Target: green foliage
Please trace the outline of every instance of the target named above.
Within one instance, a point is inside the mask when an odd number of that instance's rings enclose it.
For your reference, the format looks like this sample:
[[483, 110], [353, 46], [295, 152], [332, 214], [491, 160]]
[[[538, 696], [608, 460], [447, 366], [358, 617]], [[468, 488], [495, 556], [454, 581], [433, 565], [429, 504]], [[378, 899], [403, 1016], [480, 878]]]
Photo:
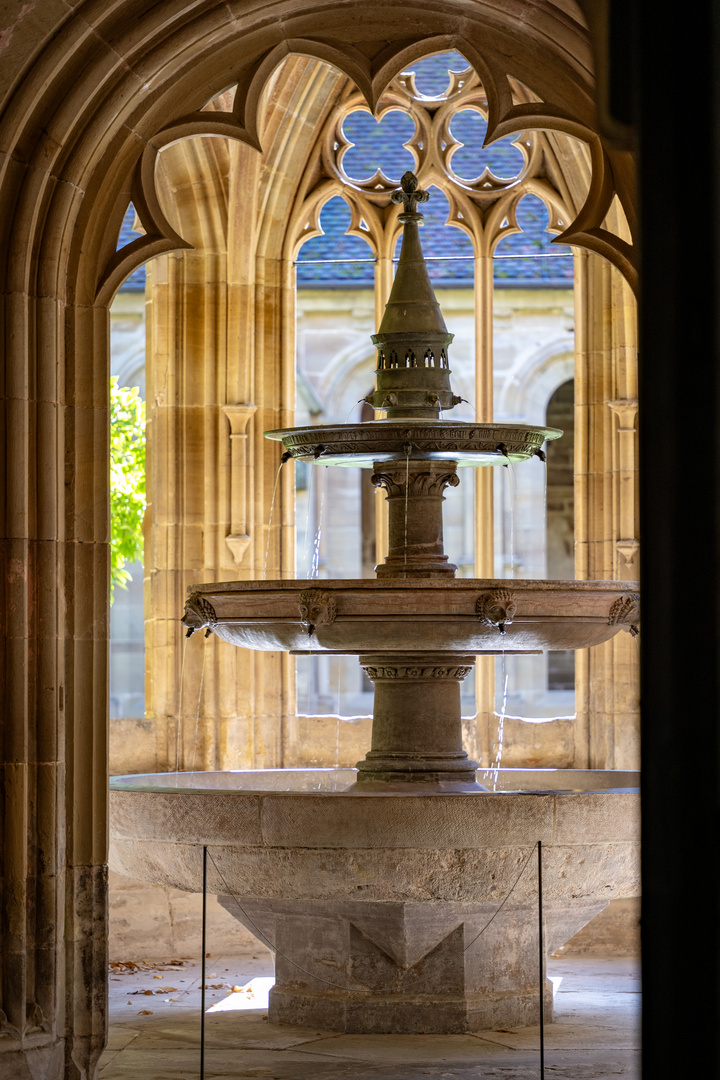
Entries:
[[111, 578], [111, 602], [114, 597], [115, 585], [125, 589], [131, 576], [124, 566], [143, 558], [143, 541], [142, 524], [146, 504], [145, 495], [145, 405], [137, 389], [117, 386], [117, 378], [111, 378], [111, 385]]

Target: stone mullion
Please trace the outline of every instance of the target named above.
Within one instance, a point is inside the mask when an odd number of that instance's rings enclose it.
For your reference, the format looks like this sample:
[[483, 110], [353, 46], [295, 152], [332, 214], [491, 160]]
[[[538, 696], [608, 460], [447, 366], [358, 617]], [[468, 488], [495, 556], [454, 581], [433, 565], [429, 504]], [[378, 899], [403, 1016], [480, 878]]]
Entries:
[[[280, 265], [281, 350], [280, 361], [281, 368], [280, 427], [294, 424], [296, 392], [296, 271], [292, 261], [284, 258]], [[280, 654], [282, 676], [279, 706], [281, 730], [278, 764], [285, 767], [295, 765], [299, 759], [299, 735], [296, 682], [296, 664], [290, 654]], [[280, 479], [280, 492], [283, 527], [282, 558], [283, 577], [295, 578], [296, 551], [295, 510], [295, 468], [284, 466]]]
[[[280, 578], [284, 569], [288, 551], [293, 552], [291, 536], [294, 507], [278, 473], [281, 451], [279, 444], [264, 437], [264, 431], [279, 427], [290, 418], [283, 406], [283, 383], [287, 384], [282, 368], [283, 267], [281, 261], [259, 257], [256, 263], [256, 281], [253, 358], [257, 408], [253, 437], [256, 466], [254, 471], [256, 536], [253, 544], [255, 565], [253, 576], [262, 579], [267, 564], [267, 579]], [[252, 652], [251, 729], [248, 734], [251, 743], [252, 768], [278, 767], [283, 759], [283, 715], [286, 702], [289, 669], [292, 659], [285, 654]]]
[[[375, 333], [379, 330], [391, 291], [394, 278], [393, 267], [393, 252], [398, 236], [396, 220], [392, 217], [382, 238], [382, 247], [376, 252], [377, 260], [375, 267]], [[382, 489], [375, 488], [376, 552], [376, 565], [381, 565], [388, 553], [388, 507]], [[375, 416], [380, 419], [384, 413], [376, 411]]]
[[[255, 270], [256, 223], [259, 180], [262, 158], [249, 147], [236, 143], [230, 146], [231, 164], [229, 179], [227, 258], [228, 262], [227, 353], [226, 369], [223, 373], [225, 390], [217, 390], [226, 416], [222, 426], [227, 433], [226, 454], [231, 467], [226, 544], [231, 547], [231, 537], [238, 532], [232, 522], [236, 520], [247, 538], [236, 547], [237, 557], [230, 576], [244, 580], [262, 577], [262, 517], [258, 516], [258, 486], [262, 489], [262, 460], [257, 432], [262, 425], [258, 416], [255, 356], [256, 275]], [[218, 724], [217, 768], [252, 768], [255, 763], [255, 669], [262, 656], [247, 650], [236, 649], [211, 637], [208, 642], [215, 654], [218, 667], [218, 710], [223, 702], [222, 722]], [[239, 489], [244, 489], [244, 514], [236, 499]], [[233, 430], [241, 440], [239, 447], [231, 446]], [[237, 458], [234, 464], [230, 460], [237, 449]]]
[[[479, 422], [490, 423], [493, 419], [493, 257], [486, 248], [482, 234], [474, 238], [476, 253], [474, 266], [475, 320], [475, 408]], [[474, 469], [475, 497], [475, 573], [478, 578], [492, 578], [494, 574], [494, 535], [493, 470], [489, 468]], [[476, 747], [471, 741], [467, 744], [471, 756], [476, 756], [482, 765], [489, 765], [493, 741], [496, 736], [494, 710], [495, 672], [494, 658], [478, 656], [476, 663], [475, 679], [476, 691]]]
[[[576, 305], [577, 320], [576, 341], [576, 573], [579, 578], [598, 579], [634, 578], [636, 574], [635, 499], [636, 473], [633, 422], [636, 400], [618, 395], [634, 391], [636, 375], [636, 337], [634, 304], [625, 286], [620, 284], [614, 269], [597, 258], [583, 256], [577, 260]], [[599, 768], [635, 768], [638, 762], [639, 732], [637, 692], [637, 648], [629, 635], [622, 634], [608, 643], [576, 653], [576, 697], [575, 766]]]

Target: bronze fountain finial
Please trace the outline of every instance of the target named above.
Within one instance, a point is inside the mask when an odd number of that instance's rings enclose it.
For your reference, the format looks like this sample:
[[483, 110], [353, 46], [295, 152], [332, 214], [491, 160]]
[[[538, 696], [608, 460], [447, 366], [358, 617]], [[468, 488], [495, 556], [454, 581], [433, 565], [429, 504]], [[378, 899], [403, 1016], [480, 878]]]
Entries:
[[418, 178], [413, 172], [408, 171], [401, 177], [401, 189], [391, 192], [391, 202], [396, 203], [405, 203], [405, 208], [399, 216], [399, 220], [404, 223], [408, 221], [420, 221], [424, 216], [416, 211], [417, 204], [427, 202], [429, 198], [429, 192], [418, 187]]

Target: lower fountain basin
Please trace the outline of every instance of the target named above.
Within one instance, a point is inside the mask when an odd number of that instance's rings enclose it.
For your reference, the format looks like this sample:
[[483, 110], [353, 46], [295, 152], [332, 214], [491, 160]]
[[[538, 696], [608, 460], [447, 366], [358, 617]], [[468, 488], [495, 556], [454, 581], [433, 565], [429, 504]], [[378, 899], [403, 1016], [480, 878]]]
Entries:
[[[356, 770], [297, 770], [160, 774], [113, 778], [110, 793], [110, 867], [147, 882], [198, 892], [202, 887], [202, 847], [208, 847], [208, 889], [246, 926], [276, 952], [276, 985], [269, 1000], [271, 1021], [359, 1032], [457, 1032], [533, 1023], [537, 1018], [537, 843], [542, 840], [545, 942], [548, 953], [561, 946], [613, 898], [639, 895], [639, 774], [574, 770], [498, 770], [496, 792], [410, 794], [346, 791]], [[491, 787], [496, 773], [479, 771], [477, 779]], [[547, 1017], [551, 1016], [551, 993], [546, 986]]]
[[579, 649], [602, 643], [622, 629], [634, 629], [639, 617], [637, 587], [635, 582], [456, 579], [431, 579], [240, 581], [191, 586], [183, 622], [193, 629], [209, 627], [222, 639], [238, 646], [260, 650], [354, 652], [411, 651], [486, 653]]

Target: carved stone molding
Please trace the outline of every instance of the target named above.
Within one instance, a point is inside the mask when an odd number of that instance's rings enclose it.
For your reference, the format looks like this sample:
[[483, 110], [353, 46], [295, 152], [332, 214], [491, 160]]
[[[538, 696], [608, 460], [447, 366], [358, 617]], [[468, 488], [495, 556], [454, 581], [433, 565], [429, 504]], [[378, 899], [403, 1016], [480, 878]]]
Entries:
[[419, 679], [464, 680], [471, 670], [472, 666], [402, 665], [379, 666], [362, 664], [364, 670], [372, 681], [383, 679], [403, 679], [412, 680]]
[[258, 408], [254, 403], [239, 403], [222, 405], [222, 410], [228, 420], [230, 428], [230, 488], [231, 516], [230, 531], [226, 538], [226, 543], [232, 555], [235, 565], [239, 566], [250, 544], [250, 536], [247, 518], [247, 462], [248, 424]]
[[634, 565], [639, 549], [639, 541], [635, 539], [619, 539], [615, 541], [616, 550], [623, 561], [623, 570], [625, 571]]
[[481, 622], [488, 626], [494, 626], [501, 629], [507, 624], [511, 624], [517, 611], [517, 601], [509, 590], [500, 589], [481, 594], [476, 601], [476, 613]]
[[226, 543], [232, 554], [235, 564], [239, 566], [249, 546], [251, 538], [249, 534], [230, 534], [225, 537]]
[[639, 593], [629, 593], [617, 598], [612, 604], [609, 612], [608, 621], [609, 625], [622, 625], [635, 626], [640, 622]]
[[196, 593], [190, 595], [186, 602], [182, 623], [191, 631], [213, 626], [218, 622], [215, 610], [208, 600]]
[[308, 634], [312, 634], [316, 626], [331, 624], [335, 619], [337, 612], [336, 599], [330, 594], [319, 589], [304, 590], [300, 595], [299, 612], [301, 624], [307, 628]]

